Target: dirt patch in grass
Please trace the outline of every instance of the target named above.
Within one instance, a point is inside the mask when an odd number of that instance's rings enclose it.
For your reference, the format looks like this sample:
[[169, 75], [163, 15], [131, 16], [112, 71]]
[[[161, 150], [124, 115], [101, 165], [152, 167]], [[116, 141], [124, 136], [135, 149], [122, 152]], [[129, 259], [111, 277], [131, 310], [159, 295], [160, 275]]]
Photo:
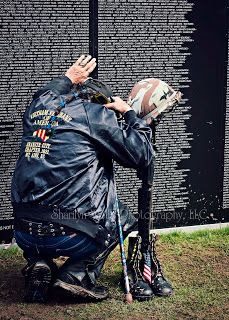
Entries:
[[170, 298], [155, 298], [146, 302], [135, 302], [131, 305], [126, 305], [123, 301], [123, 292], [119, 285], [121, 271], [120, 254], [118, 248], [111, 254], [105, 265], [100, 281], [104, 284], [109, 286], [110, 296], [108, 300], [97, 303], [86, 303], [67, 299], [62, 296], [58, 296], [53, 292], [48, 303], [44, 305], [34, 304], [27, 304], [23, 302], [23, 292], [24, 280], [20, 272], [25, 263], [20, 251], [0, 251], [0, 320], [49, 320], [53, 319], [62, 320], [125, 320], [178, 320], [182, 319], [199, 320], [229, 320], [228, 290], [229, 286], [228, 272], [229, 262], [228, 252], [229, 248], [229, 230], [213, 231], [201, 234], [197, 233], [186, 235], [177, 234], [161, 237], [156, 247], [166, 275], [172, 283], [176, 293]]

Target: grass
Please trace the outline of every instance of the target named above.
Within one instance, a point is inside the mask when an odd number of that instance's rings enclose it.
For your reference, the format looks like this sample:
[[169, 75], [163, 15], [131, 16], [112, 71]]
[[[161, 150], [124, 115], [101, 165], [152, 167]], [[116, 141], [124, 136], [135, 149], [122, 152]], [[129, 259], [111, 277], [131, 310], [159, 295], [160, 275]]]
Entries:
[[229, 264], [229, 228], [199, 231], [191, 233], [177, 232], [161, 235], [157, 243], [157, 250], [167, 278], [171, 281], [176, 293], [170, 298], [155, 298], [147, 302], [136, 302], [127, 306], [123, 301], [123, 292], [119, 285], [121, 270], [120, 255], [118, 247], [113, 251], [105, 265], [100, 281], [104, 284], [109, 286], [111, 299], [97, 303], [78, 303], [74, 301], [68, 301], [61, 297], [52, 297], [47, 305], [29, 304], [23, 303], [23, 278], [20, 273], [24, 263], [21, 251], [16, 248], [12, 248], [0, 251], [0, 320], [39, 320], [43, 319], [72, 320], [136, 320], [178, 320], [182, 319], [199, 320], [229, 320], [228, 290], [229, 286], [228, 270]]

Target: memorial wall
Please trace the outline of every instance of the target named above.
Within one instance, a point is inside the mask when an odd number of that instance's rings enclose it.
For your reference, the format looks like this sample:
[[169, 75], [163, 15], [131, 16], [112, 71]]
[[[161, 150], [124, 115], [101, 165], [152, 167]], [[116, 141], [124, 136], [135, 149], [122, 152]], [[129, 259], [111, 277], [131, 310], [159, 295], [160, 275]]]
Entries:
[[[152, 226], [157, 228], [223, 222], [228, 221], [229, 201], [229, 138], [228, 31], [228, 4], [226, 0], [212, 1], [210, 6], [204, 0], [105, 0], [77, 1], [25, 0], [1, 1], [1, 85], [0, 89], [1, 101], [0, 111], [1, 115], [0, 133], [1, 153], [1, 163], [0, 242], [9, 241], [12, 235], [13, 222], [10, 198], [10, 182], [18, 154], [22, 129], [22, 115], [36, 90], [54, 77], [62, 74], [75, 60], [82, 53], [91, 53], [98, 58], [98, 68], [94, 76], [104, 81], [112, 87], [114, 94], [126, 99], [135, 82], [145, 78], [155, 77], [164, 80], [183, 93], [183, 101], [174, 111], [161, 121], [157, 128], [156, 138], [158, 149], [155, 161], [155, 173], [153, 199]], [[122, 168], [116, 164], [115, 169], [119, 196], [130, 207], [133, 212], [137, 214], [137, 193], [140, 183], [134, 170]]]

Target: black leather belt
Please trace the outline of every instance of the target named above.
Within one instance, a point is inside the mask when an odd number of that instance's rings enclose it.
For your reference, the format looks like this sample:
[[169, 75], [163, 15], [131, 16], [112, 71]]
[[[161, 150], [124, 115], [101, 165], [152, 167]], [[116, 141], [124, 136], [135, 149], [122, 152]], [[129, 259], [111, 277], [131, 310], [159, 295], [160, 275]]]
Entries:
[[54, 209], [59, 209], [51, 206], [45, 206], [38, 204], [32, 205], [28, 203], [21, 203], [19, 204], [13, 203], [13, 211], [15, 218], [15, 220], [19, 221], [23, 219], [27, 220], [38, 221], [47, 221], [52, 223], [56, 223], [67, 227], [80, 233], [86, 234], [91, 237], [99, 244], [104, 245], [105, 241], [109, 240], [110, 235], [109, 234], [107, 228], [101, 225], [83, 217], [78, 219], [71, 219], [63, 217], [63, 219], [58, 219], [53, 218]]
[[22, 220], [15, 221], [15, 230], [22, 231], [28, 233], [32, 235], [47, 236], [54, 236], [69, 235], [76, 234], [75, 230], [72, 229], [66, 226], [51, 222], [46, 222], [32, 221], [24, 219], [20, 219]]

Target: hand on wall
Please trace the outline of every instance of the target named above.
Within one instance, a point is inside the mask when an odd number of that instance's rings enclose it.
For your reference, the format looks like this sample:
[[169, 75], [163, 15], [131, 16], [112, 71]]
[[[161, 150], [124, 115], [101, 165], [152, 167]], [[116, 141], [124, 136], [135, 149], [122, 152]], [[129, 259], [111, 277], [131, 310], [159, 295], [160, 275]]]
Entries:
[[91, 72], [95, 69], [96, 65], [96, 58], [91, 59], [93, 58], [89, 54], [86, 58], [85, 55], [81, 55], [75, 63], [69, 68], [65, 74], [72, 82], [74, 84], [80, 83], [78, 84], [80, 84], [84, 82], [89, 76]]

